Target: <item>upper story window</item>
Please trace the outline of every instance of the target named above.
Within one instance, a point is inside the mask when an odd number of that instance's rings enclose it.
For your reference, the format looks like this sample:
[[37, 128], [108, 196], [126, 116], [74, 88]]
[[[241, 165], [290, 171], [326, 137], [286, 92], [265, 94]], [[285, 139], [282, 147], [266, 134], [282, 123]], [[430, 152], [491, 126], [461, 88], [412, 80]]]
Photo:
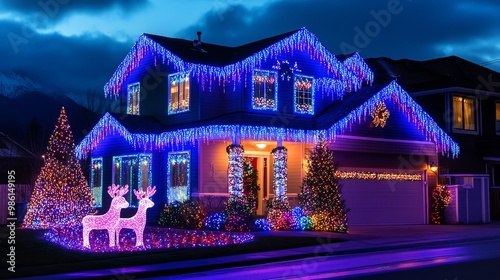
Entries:
[[496, 104], [496, 133], [499, 134], [500, 134], [500, 101], [497, 101]]
[[128, 85], [127, 90], [127, 114], [135, 115], [139, 115], [139, 111], [140, 91], [140, 84], [139, 82]]
[[304, 114], [314, 114], [314, 79], [315, 78], [301, 75], [295, 75], [294, 82], [294, 112]]
[[458, 96], [453, 96], [453, 128], [459, 130], [476, 131], [476, 109], [475, 102], [476, 102], [474, 98], [470, 98]]
[[187, 111], [189, 111], [190, 97], [190, 85], [189, 72], [182, 72], [178, 73], [172, 74], [168, 76], [169, 81], [168, 112], [169, 115]]
[[277, 110], [277, 102], [278, 104], [277, 95], [278, 90], [277, 79], [277, 73], [273, 71], [259, 70], [254, 70], [252, 81], [252, 105], [253, 109], [268, 110]]

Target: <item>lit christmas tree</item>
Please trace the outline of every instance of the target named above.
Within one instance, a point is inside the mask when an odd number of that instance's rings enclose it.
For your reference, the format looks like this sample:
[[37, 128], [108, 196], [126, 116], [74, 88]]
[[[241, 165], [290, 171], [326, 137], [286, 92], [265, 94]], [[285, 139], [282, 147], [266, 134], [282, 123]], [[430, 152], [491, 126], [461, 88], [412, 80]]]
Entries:
[[301, 194], [299, 194], [299, 200], [304, 210], [308, 216], [312, 216], [315, 230], [342, 232], [348, 232], [347, 219], [347, 212], [350, 210], [345, 208], [345, 201], [342, 197], [341, 192], [341, 188], [335, 175], [336, 169], [333, 152], [328, 146], [328, 142], [321, 138], [311, 152], [307, 159], [308, 165], [308, 171], [303, 181]]
[[75, 145], [72, 133], [70, 129], [64, 107], [63, 107], [53, 133], [50, 138], [46, 153], [44, 155], [44, 164], [37, 178], [34, 190], [30, 200], [24, 222], [25, 228], [40, 229], [44, 229], [56, 227], [69, 227], [80, 226], [83, 217], [89, 214], [93, 209], [93, 198], [87, 181], [83, 174], [79, 161], [76, 159], [74, 151]]

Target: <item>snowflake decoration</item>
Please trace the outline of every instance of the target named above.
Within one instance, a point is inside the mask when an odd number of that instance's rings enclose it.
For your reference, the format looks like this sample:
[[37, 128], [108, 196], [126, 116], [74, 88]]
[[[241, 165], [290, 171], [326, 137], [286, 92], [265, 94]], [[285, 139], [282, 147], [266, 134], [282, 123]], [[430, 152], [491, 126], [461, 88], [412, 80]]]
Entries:
[[380, 125], [380, 127], [384, 128], [390, 115], [390, 113], [386, 106], [384, 102], [382, 102], [378, 104], [376, 109], [372, 111], [371, 115], [373, 119], [372, 124], [376, 127]]

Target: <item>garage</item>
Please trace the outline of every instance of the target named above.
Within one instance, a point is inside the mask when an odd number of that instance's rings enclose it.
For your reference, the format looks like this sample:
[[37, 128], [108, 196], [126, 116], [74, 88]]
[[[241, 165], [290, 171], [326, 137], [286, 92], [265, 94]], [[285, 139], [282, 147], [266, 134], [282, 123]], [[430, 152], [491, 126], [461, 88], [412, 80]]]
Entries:
[[[349, 225], [384, 225], [407, 224], [425, 224], [427, 216], [425, 202], [425, 187], [422, 180], [415, 181], [403, 180], [394, 180], [376, 179], [344, 179], [340, 180], [342, 187], [342, 193], [343, 197], [346, 201], [346, 207], [351, 209], [348, 215], [348, 221]], [[362, 174], [371, 174], [374, 176], [388, 173], [366, 172]], [[419, 176], [422, 172], [415, 171], [411, 173]]]

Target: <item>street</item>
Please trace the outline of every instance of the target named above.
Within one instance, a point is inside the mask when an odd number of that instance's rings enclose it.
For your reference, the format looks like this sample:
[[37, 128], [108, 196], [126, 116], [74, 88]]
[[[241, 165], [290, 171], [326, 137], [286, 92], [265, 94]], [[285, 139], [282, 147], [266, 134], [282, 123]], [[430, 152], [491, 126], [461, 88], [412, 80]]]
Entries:
[[[175, 276], [171, 279], [282, 279], [295, 278], [316, 279], [416, 279], [454, 279], [500, 279], [500, 238], [483, 241], [456, 242], [442, 246], [438, 245], [415, 248], [384, 251], [376, 251], [367, 253], [343, 255], [324, 256], [250, 266], [213, 270]], [[147, 279], [165, 279], [164, 277]]]

